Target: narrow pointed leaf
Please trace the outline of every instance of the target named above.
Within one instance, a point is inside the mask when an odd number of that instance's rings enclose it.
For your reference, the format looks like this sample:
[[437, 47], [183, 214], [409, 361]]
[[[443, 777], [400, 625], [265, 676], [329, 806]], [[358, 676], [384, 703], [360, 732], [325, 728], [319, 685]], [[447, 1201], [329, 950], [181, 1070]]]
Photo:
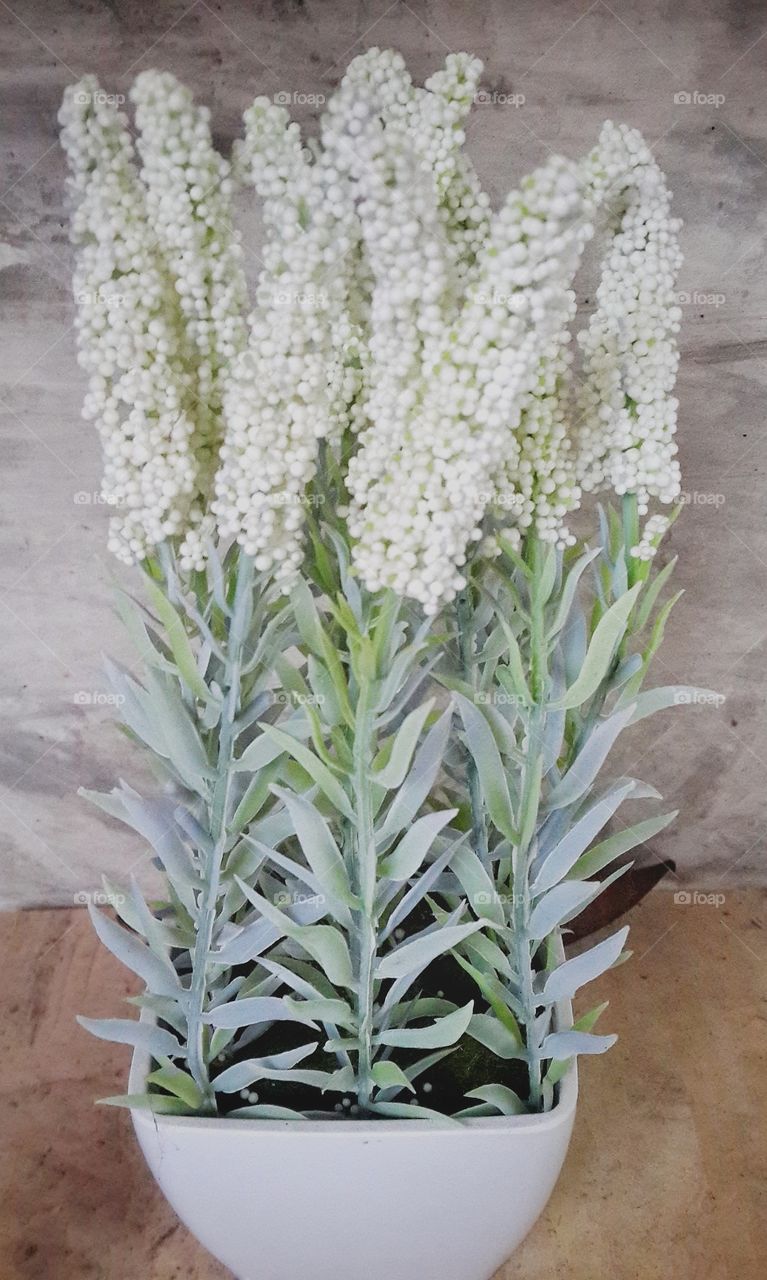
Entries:
[[376, 1043], [404, 1048], [433, 1049], [441, 1048], [454, 1044], [465, 1033], [473, 1013], [473, 1001], [437, 1020], [427, 1027], [415, 1028], [393, 1028], [380, 1033], [375, 1038]]
[[385, 956], [379, 963], [376, 969], [376, 979], [404, 977], [415, 970], [424, 967], [434, 959], [456, 946], [464, 939], [482, 927], [480, 920], [468, 924], [439, 928], [411, 942], [405, 942]]
[[514, 817], [505, 772], [499, 751], [487, 721], [480, 710], [460, 694], [455, 694], [466, 732], [469, 750], [478, 770], [484, 798], [491, 818], [496, 827], [509, 839], [515, 840]]
[[618, 712], [614, 712], [594, 729], [568, 770], [550, 792], [547, 801], [548, 808], [561, 808], [574, 803], [588, 790], [605, 761], [609, 752], [620, 733], [630, 722], [633, 711], [633, 705]]
[[155, 1057], [184, 1057], [187, 1051], [170, 1032], [151, 1023], [136, 1020], [112, 1018], [104, 1019], [95, 1019], [78, 1016], [77, 1021], [84, 1029], [98, 1038], [147, 1050]]
[[[564, 962], [548, 975], [542, 992], [541, 1003], [552, 1004], [571, 997], [584, 985], [600, 976], [618, 960], [629, 932], [628, 925], [606, 940], [577, 956]], [[554, 1053], [554, 1057], [567, 1056]]]
[[471, 1098], [477, 1098], [493, 1106], [503, 1115], [514, 1115], [525, 1114], [528, 1109], [516, 1093], [506, 1086], [499, 1084], [487, 1084], [467, 1092], [465, 1096]]
[[426, 720], [435, 702], [432, 698], [413, 710], [405, 719], [395, 735], [388, 761], [384, 767], [374, 772], [373, 781], [378, 785], [390, 789], [395, 789], [401, 785], [410, 767], [411, 761]]
[[385, 858], [380, 865], [379, 872], [380, 876], [397, 881], [405, 881], [418, 871], [438, 834], [457, 813], [458, 809], [449, 809], [432, 814], [428, 814], [416, 820], [399, 842], [394, 851]]
[[581, 705], [589, 699], [607, 674], [617, 645], [623, 636], [631, 613], [642, 585], [638, 582], [609, 608], [596, 627], [579, 675], [563, 696], [551, 704], [555, 708], [571, 708]]
[[541, 1057], [564, 1061], [579, 1054], [600, 1054], [605, 1052], [615, 1044], [618, 1038], [616, 1034], [604, 1035], [597, 1035], [573, 1030], [569, 1031], [552, 1033], [544, 1039], [541, 1051]]

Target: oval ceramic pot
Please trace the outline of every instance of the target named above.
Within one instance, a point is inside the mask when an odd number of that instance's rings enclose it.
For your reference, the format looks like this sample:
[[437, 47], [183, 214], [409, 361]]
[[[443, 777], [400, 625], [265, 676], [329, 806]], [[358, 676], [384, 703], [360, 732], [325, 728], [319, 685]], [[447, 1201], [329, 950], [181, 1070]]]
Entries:
[[[240, 1280], [416, 1280], [488, 1280], [529, 1231], [549, 1199], [565, 1157], [574, 1121], [578, 1087], [574, 1061], [560, 1084], [556, 1106], [546, 1114], [511, 1117], [474, 1118], [443, 1127], [425, 1120], [354, 1121], [350, 1120], [265, 1121], [163, 1116], [134, 1110], [133, 1124], [147, 1163], [170, 1204], [195, 1237]], [[142, 1092], [149, 1061], [145, 1054], [135, 1053], [129, 1092]]]

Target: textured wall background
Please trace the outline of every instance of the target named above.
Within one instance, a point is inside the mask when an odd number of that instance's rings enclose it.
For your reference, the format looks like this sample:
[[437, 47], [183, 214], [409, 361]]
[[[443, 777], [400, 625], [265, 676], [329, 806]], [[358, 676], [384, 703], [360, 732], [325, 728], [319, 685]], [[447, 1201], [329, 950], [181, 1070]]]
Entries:
[[76, 786], [108, 787], [118, 773], [141, 781], [143, 770], [111, 726], [99, 656], [102, 650], [128, 656], [109, 607], [110, 564], [104, 550], [107, 513], [97, 502], [100, 468], [96, 435], [79, 417], [82, 384], [75, 361], [63, 161], [58, 149], [56, 114], [64, 85], [93, 69], [107, 92], [125, 94], [135, 73], [150, 65], [171, 69], [211, 105], [218, 143], [228, 150], [245, 106], [258, 93], [295, 95], [297, 117], [312, 125], [312, 95], [328, 95], [352, 55], [374, 44], [398, 46], [421, 81], [451, 50], [468, 49], [485, 60], [488, 103], [476, 106], [467, 143], [495, 201], [553, 149], [575, 158], [592, 145], [604, 117], [624, 120], [642, 129], [667, 174], [686, 225], [680, 445], [689, 505], [671, 535], [685, 597], [676, 610], [656, 669], [657, 683], [682, 680], [714, 687], [728, 696], [723, 708], [669, 712], [634, 731], [621, 763], [657, 785], [682, 814], [655, 848], [679, 861], [682, 880], [710, 888], [767, 881], [767, 655], [764, 386], [766, 375], [764, 233], [767, 226], [767, 120], [764, 103], [767, 13], [760, 3], [639, 0], [491, 0], [481, 5], [462, 0], [368, 0], [279, 0], [252, 4], [239, 0], [82, 0], [0, 0], [3, 163], [0, 193], [1, 394], [0, 627], [0, 903], [67, 903], [99, 884], [102, 870], [123, 874], [143, 857], [136, 840], [77, 800]]

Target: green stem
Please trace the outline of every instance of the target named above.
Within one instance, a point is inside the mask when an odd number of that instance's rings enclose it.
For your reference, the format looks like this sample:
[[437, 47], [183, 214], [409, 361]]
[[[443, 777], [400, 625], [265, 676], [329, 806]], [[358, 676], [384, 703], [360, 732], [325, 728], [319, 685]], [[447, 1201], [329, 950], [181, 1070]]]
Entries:
[[[466, 750], [466, 773], [470, 802], [472, 841], [475, 853], [483, 864], [487, 865], [489, 849], [486, 818], [478, 769], [472, 753]], [[474, 658], [471, 630], [473, 611], [469, 585], [457, 598], [455, 609], [459, 653], [463, 678], [474, 690], [476, 686], [476, 668]]]
[[205, 1051], [205, 1026], [202, 1020], [208, 991], [208, 972], [217, 911], [222, 867], [228, 828], [235, 739], [235, 722], [240, 703], [243, 650], [250, 612], [253, 575], [253, 559], [240, 552], [238, 560], [237, 577], [223, 682], [225, 694], [221, 717], [216, 764], [216, 776], [210, 808], [210, 828], [212, 847], [205, 869], [204, 882], [196, 930], [187, 1018], [188, 1028], [188, 1062], [190, 1071], [203, 1095], [203, 1111], [216, 1112], [215, 1093], [210, 1083]]
[[636, 494], [624, 494], [621, 500], [621, 509], [624, 537], [624, 554], [626, 563], [628, 586], [632, 587], [637, 580], [637, 561], [631, 554], [631, 548], [637, 545], [639, 541], [639, 528], [638, 507]]
[[529, 923], [531, 911], [530, 869], [534, 851], [534, 836], [541, 798], [542, 741], [545, 723], [548, 676], [548, 659], [546, 646], [544, 610], [537, 591], [542, 567], [543, 548], [536, 535], [531, 535], [527, 549], [531, 571], [531, 690], [534, 702], [529, 715], [525, 756], [522, 772], [518, 820], [520, 839], [514, 850], [513, 863], [513, 925], [515, 965], [519, 981], [527, 1052], [530, 1104], [535, 1111], [540, 1110], [542, 1097], [540, 1050], [536, 1028], [536, 999], [534, 988], [533, 947], [529, 938]]
[[369, 1110], [372, 1089], [374, 993], [374, 969], [377, 950], [377, 937], [375, 923], [376, 855], [370, 776], [372, 761], [373, 716], [369, 705], [370, 681], [365, 679], [360, 686], [355, 716], [353, 752], [353, 779], [355, 820], [353, 837], [354, 843], [354, 887], [361, 903], [361, 909], [353, 913], [356, 933], [355, 943], [356, 979], [356, 1007], [359, 1045], [356, 1089], [358, 1104], [362, 1115]]

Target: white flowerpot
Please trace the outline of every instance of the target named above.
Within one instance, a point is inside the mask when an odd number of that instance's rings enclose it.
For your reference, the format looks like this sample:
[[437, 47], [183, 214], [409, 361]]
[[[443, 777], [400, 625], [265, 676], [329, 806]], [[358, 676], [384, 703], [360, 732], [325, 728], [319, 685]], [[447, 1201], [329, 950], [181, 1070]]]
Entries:
[[[195, 1237], [240, 1280], [437, 1280], [488, 1280], [529, 1231], [549, 1199], [565, 1157], [574, 1120], [578, 1088], [574, 1061], [560, 1084], [557, 1103], [549, 1113], [531, 1116], [468, 1119], [460, 1127], [432, 1125], [428, 1120], [258, 1121], [157, 1116], [134, 1110], [133, 1124], [148, 1165], [170, 1204]], [[137, 1050], [131, 1072], [130, 1093], [142, 1092], [149, 1059]]]

